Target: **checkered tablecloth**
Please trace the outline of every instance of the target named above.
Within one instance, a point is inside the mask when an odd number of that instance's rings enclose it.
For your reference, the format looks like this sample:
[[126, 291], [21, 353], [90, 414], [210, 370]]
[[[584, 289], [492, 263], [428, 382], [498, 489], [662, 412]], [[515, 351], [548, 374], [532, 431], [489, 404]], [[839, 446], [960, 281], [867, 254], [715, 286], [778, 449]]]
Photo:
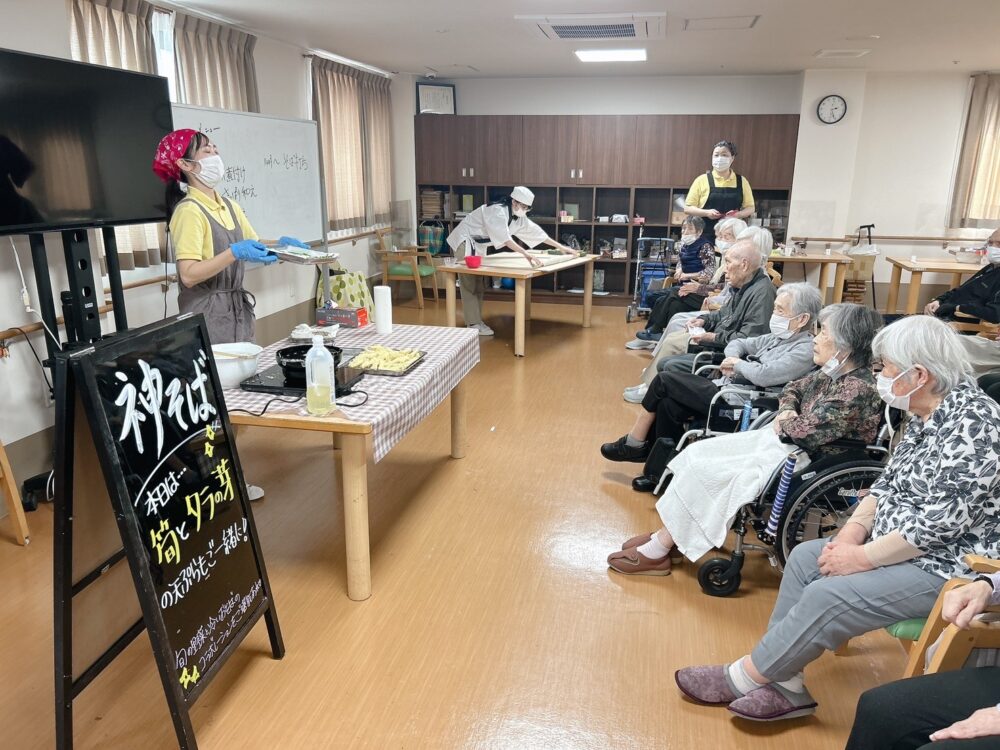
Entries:
[[[355, 387], [369, 394], [368, 402], [357, 408], [340, 407], [345, 419], [372, 425], [373, 452], [376, 463], [412, 429], [442, 402], [456, 384], [470, 372], [480, 359], [478, 332], [467, 328], [397, 325], [389, 335], [378, 335], [373, 324], [360, 329], [340, 329], [334, 344], [343, 348], [361, 348], [377, 343], [394, 349], [412, 348], [427, 352], [423, 361], [408, 374], [400, 377], [365, 375]], [[224, 394], [228, 410], [241, 409], [257, 414], [276, 396], [271, 394], [247, 392], [240, 389], [225, 389]], [[308, 417], [304, 398], [294, 403], [272, 402], [265, 414], [292, 414]], [[265, 348], [259, 359], [258, 372], [274, 366], [276, 350], [298, 343], [285, 339]], [[360, 400], [361, 396], [352, 394], [337, 400], [350, 403]]]

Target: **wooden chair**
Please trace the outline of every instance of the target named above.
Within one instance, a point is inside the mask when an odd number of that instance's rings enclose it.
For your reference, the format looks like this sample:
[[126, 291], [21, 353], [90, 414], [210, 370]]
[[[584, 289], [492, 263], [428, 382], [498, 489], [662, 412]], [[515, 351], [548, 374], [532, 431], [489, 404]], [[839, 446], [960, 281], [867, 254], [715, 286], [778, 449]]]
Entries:
[[[435, 302], [439, 301], [438, 283], [432, 255], [427, 250], [427, 246], [417, 245], [408, 246], [396, 251], [392, 250], [385, 238], [392, 232], [391, 228], [374, 230], [380, 246], [377, 252], [380, 256], [382, 265], [382, 285], [390, 285], [390, 281], [411, 281], [415, 284], [418, 307], [422, 309], [424, 305], [422, 281], [423, 277], [431, 277], [433, 292]], [[426, 260], [425, 264], [419, 260]]]
[[953, 316], [957, 319], [950, 322], [951, 327], [960, 332], [972, 332], [992, 340], [996, 340], [1000, 331], [1000, 325], [983, 321], [956, 311]]
[[[948, 581], [942, 589], [932, 611], [920, 627], [919, 638], [911, 643], [908, 649], [909, 656], [903, 677], [910, 677], [962, 668], [974, 648], [1000, 648], [1000, 622], [992, 623], [974, 620], [965, 631], [947, 622], [941, 618], [944, 597], [947, 592], [968, 584], [971, 580], [959, 578]], [[1000, 561], [968, 554], [964, 559], [967, 565], [978, 573], [987, 574], [1000, 572]], [[925, 670], [926, 652], [940, 637], [941, 641]], [[1000, 605], [986, 608], [987, 613], [1000, 613]], [[919, 620], [904, 621], [913, 629], [920, 624]]]
[[13, 524], [16, 538], [20, 545], [27, 545], [30, 541], [29, 532], [23, 509], [20, 493], [3, 444], [0, 441], [0, 489], [5, 497], [9, 516]]

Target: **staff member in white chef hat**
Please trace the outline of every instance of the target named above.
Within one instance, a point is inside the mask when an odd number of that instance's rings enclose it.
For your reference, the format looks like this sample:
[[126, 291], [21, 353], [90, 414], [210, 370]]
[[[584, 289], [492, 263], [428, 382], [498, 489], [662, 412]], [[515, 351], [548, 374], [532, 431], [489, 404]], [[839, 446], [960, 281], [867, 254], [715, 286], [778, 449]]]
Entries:
[[[567, 254], [575, 254], [572, 249], [552, 239], [535, 223], [526, 217], [534, 200], [534, 194], [526, 186], [516, 186], [510, 195], [497, 202], [483, 205], [469, 213], [455, 228], [446, 240], [458, 259], [471, 255], [485, 256], [488, 248], [504, 248], [522, 254], [532, 267], [540, 267], [543, 263], [539, 259], [528, 254], [522, 246], [514, 241], [514, 237], [532, 248], [540, 244], [546, 244]], [[478, 329], [480, 336], [491, 336], [495, 332], [482, 320], [482, 305], [485, 289], [485, 277], [479, 275], [459, 274], [464, 318], [468, 327]]]

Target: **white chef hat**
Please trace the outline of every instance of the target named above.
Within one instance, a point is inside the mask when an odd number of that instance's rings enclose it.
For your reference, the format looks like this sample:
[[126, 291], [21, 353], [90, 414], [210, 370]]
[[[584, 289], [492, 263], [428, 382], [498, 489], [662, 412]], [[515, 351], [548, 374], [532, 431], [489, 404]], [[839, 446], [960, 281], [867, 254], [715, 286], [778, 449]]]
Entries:
[[522, 186], [517, 186], [512, 189], [511, 198], [529, 207], [533, 204], [534, 197], [534, 193], [526, 187]]

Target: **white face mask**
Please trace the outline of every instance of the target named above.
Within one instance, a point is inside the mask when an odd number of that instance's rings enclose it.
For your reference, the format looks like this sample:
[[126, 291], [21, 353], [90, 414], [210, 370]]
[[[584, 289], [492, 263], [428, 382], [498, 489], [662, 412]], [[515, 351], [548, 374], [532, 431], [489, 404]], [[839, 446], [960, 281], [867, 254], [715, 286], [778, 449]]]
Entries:
[[220, 183], [225, 175], [225, 166], [221, 157], [216, 154], [197, 160], [201, 168], [199, 172], [195, 173], [195, 177], [208, 188], [213, 189]]
[[992, 264], [996, 265], [1000, 264], [1000, 247], [987, 246], [986, 253], [987, 261]]
[[777, 314], [772, 314], [769, 325], [770, 332], [780, 339], [788, 339], [793, 335], [794, 331], [790, 330], [790, 325], [791, 319]]
[[520, 218], [525, 218], [527, 215], [527, 210], [523, 208], [519, 208], [512, 211], [513, 215]]
[[687, 234], [682, 236], [679, 243], [683, 246], [687, 246], [693, 243], [697, 239], [697, 235]]
[[716, 239], [716, 248], [723, 253], [729, 249], [734, 243], [729, 241]]
[[876, 379], [876, 387], [879, 394], [883, 401], [891, 407], [905, 411], [909, 411], [910, 399], [911, 395], [921, 387], [919, 385], [906, 394], [901, 396], [895, 395], [892, 391], [894, 383], [913, 368], [908, 368], [892, 379], [879, 373]]
[[840, 358], [840, 352], [838, 351], [835, 355], [828, 360], [822, 365], [821, 370], [830, 377], [835, 379], [838, 375], [843, 362]]
[[731, 157], [717, 156], [712, 158], [712, 165], [715, 170], [721, 172], [728, 170], [732, 163], [733, 159]]

